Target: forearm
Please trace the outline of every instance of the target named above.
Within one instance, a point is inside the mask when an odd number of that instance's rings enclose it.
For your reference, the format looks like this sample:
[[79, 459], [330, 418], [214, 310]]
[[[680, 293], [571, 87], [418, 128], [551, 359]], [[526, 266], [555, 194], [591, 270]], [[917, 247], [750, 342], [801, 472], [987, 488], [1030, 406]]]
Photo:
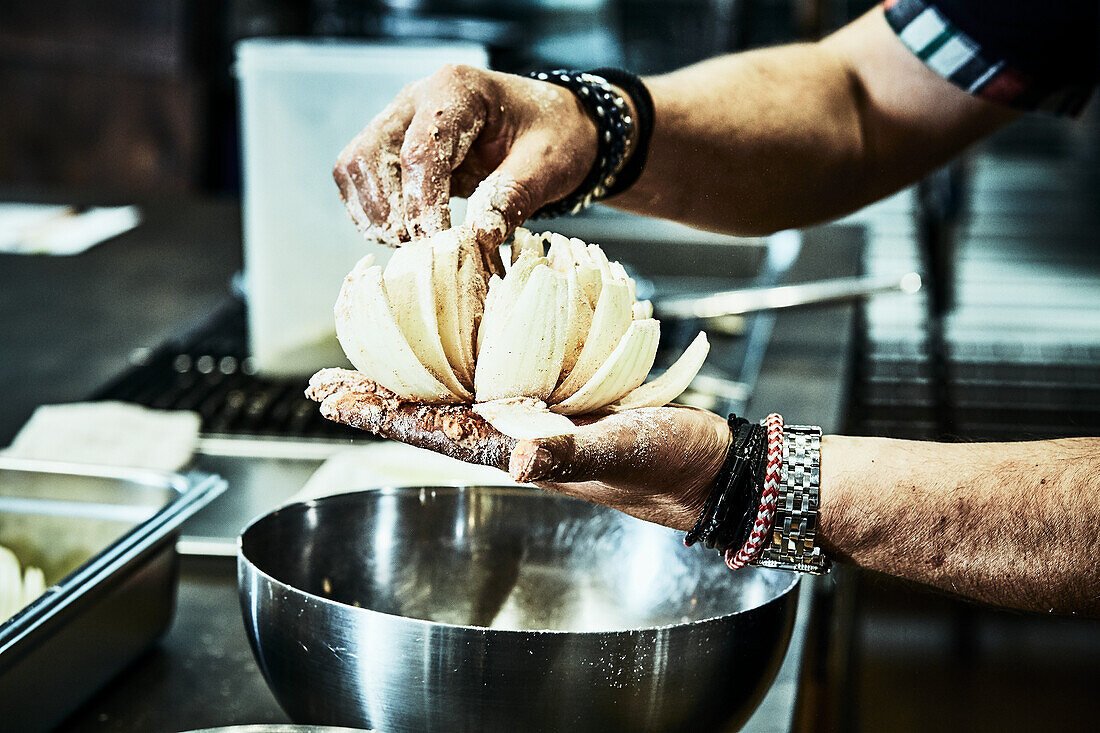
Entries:
[[853, 211], [916, 180], [1014, 116], [1012, 112], [975, 99], [932, 73], [897, 40], [879, 11], [873, 11], [820, 43], [785, 46], [721, 57], [666, 75], [645, 79], [655, 103], [655, 126], [645, 173], [629, 191], [609, 201], [613, 207], [676, 220], [703, 228], [752, 235], [816, 223]]
[[860, 179], [860, 128], [840, 63], [816, 45], [794, 45], [716, 58], [667, 75], [645, 80], [655, 103], [655, 127], [644, 174], [630, 190], [608, 202], [613, 206], [643, 214], [682, 221], [701, 228], [750, 234], [825, 219], [846, 208]]
[[822, 445], [820, 541], [832, 554], [855, 564], [989, 603], [1040, 612], [1100, 614], [1100, 447], [1100, 439], [1091, 438], [1019, 443], [954, 444], [827, 436]]

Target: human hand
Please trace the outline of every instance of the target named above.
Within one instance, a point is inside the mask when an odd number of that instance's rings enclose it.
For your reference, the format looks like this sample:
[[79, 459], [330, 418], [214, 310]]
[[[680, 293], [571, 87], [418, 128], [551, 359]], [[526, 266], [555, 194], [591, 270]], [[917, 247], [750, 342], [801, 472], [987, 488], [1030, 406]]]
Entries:
[[731, 436], [725, 419], [708, 411], [679, 406], [639, 409], [576, 420], [578, 428], [571, 434], [533, 440], [516, 440], [500, 433], [467, 406], [418, 404], [405, 401], [355, 371], [326, 368], [312, 377], [306, 395], [321, 403], [321, 413], [329, 419], [469, 462], [492, 466], [507, 471], [513, 479], [617, 509], [635, 517], [685, 531], [695, 523], [728, 451]]
[[365, 235], [394, 246], [450, 228], [450, 196], [470, 197], [465, 223], [474, 229], [487, 259], [514, 229], [542, 205], [567, 196], [582, 182], [596, 157], [596, 127], [572, 93], [559, 86], [519, 76], [449, 64], [425, 79], [409, 85], [347, 145], [338, 158], [333, 174], [352, 219]]

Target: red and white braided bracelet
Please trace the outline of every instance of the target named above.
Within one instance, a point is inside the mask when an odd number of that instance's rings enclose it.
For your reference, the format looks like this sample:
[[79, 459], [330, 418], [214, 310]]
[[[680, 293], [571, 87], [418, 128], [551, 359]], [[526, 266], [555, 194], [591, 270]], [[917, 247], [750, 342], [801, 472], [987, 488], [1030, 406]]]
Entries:
[[766, 466], [763, 489], [756, 517], [751, 531], [743, 546], [737, 549], [730, 547], [724, 553], [725, 561], [730, 568], [736, 570], [746, 565], [760, 552], [770, 536], [774, 522], [782, 462], [783, 428], [783, 420], [781, 415], [772, 412], [764, 421], [767, 438]]

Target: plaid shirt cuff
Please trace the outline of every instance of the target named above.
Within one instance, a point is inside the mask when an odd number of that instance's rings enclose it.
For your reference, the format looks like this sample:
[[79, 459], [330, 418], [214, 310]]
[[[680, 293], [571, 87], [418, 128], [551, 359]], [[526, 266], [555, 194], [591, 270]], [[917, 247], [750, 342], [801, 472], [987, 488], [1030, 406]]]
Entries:
[[984, 99], [1023, 110], [1041, 110], [1057, 114], [1073, 116], [1079, 114], [1091, 96], [1092, 87], [1075, 84], [1060, 84], [1056, 80], [1042, 79], [1014, 67], [1008, 60], [987, 55], [978, 42], [956, 27], [934, 5], [922, 0], [886, 0], [883, 4], [887, 21], [903, 43], [929, 67], [939, 75], [971, 94]]

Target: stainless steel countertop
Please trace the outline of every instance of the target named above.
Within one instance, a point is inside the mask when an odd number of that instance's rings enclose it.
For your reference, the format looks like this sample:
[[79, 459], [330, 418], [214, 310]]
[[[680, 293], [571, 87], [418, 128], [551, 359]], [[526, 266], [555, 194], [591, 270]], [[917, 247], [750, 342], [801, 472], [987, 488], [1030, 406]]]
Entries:
[[[0, 343], [6, 344], [0, 364], [0, 389], [6, 408], [0, 416], [0, 444], [6, 444], [38, 403], [81, 400], [126, 367], [130, 356], [195, 326], [228, 296], [230, 276], [240, 267], [239, 216], [235, 203], [189, 200], [144, 203], [145, 223], [133, 231], [71, 259], [0, 254], [0, 299], [5, 317], [0, 324]], [[63, 731], [120, 731], [183, 730], [239, 723], [283, 722], [287, 719], [267, 690], [246, 642], [237, 605], [235, 566], [230, 558], [183, 558], [176, 621], [162, 641], [63, 724]], [[815, 310], [778, 313], [759, 380], [746, 414], [755, 417], [770, 411], [781, 411], [789, 422], [820, 423], [827, 431], [841, 428], [853, 331], [852, 306], [832, 306]], [[794, 637], [778, 678], [744, 731], [791, 731], [805, 646], [806, 626], [813, 612], [809, 583], [804, 583]], [[291, 471], [277, 459], [250, 460], [211, 457], [204, 460], [230, 478], [233, 495], [233, 470], [251, 477], [252, 487], [233, 496], [238, 513], [281, 501], [315, 463], [298, 460]], [[826, 227], [808, 232], [803, 253], [792, 272], [794, 281], [856, 274], [863, 241], [860, 228]], [[265, 472], [283, 477], [281, 489], [261, 479]], [[201, 530], [202, 516], [192, 519]]]

